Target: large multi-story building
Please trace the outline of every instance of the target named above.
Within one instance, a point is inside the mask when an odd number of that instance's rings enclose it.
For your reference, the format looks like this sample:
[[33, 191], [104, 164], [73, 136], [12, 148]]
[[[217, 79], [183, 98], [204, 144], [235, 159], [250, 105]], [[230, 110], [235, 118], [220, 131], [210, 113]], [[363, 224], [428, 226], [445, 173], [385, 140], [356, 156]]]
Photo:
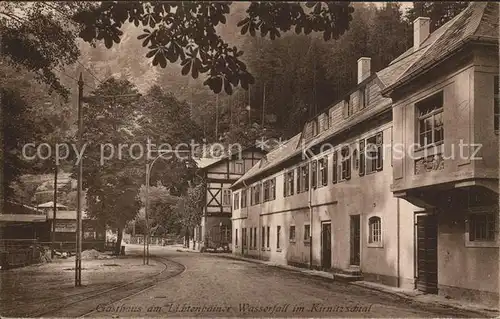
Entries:
[[414, 45], [384, 69], [374, 73], [370, 72], [370, 58], [363, 57], [358, 60], [358, 84], [342, 99], [323, 113], [308, 121], [301, 132], [264, 157], [233, 185], [233, 253], [269, 260], [279, 263], [332, 270], [339, 276], [375, 281], [404, 288], [415, 288], [426, 292], [476, 300], [497, 306], [499, 297], [498, 146], [499, 109], [498, 104], [498, 3], [472, 3], [461, 13], [431, 34], [428, 18], [417, 18], [414, 23]]
[[250, 147], [237, 152], [233, 152], [228, 155], [215, 158], [201, 158], [196, 160], [197, 164], [206, 187], [205, 204], [203, 208], [201, 223], [195, 230], [194, 237], [194, 248], [200, 250], [221, 248], [221, 245], [229, 244], [227, 248], [231, 248], [231, 228], [232, 198], [231, 185], [259, 161], [264, 153], [264, 151], [256, 147]]

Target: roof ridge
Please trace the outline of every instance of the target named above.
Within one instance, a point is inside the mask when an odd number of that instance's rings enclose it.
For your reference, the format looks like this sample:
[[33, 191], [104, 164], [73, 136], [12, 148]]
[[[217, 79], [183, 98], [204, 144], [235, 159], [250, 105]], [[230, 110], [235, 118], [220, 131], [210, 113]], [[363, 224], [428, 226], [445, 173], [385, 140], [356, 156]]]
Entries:
[[[466, 11], [472, 6], [474, 2], [471, 2], [465, 9], [453, 18], [434, 31], [434, 32], [430, 33], [428, 37], [429, 37], [434, 33], [438, 32], [442, 28], [447, 28], [443, 32], [436, 37], [433, 42], [428, 44], [421, 53], [421, 56], [416, 58], [399, 76], [393, 83], [397, 83], [405, 74], [406, 76], [406, 72], [418, 62], [422, 56], [426, 56], [425, 55], [434, 45], [439, 40], [448, 32], [459, 19], [459, 18], [463, 16]], [[418, 51], [414, 51], [411, 55], [421, 50], [416, 50]]]

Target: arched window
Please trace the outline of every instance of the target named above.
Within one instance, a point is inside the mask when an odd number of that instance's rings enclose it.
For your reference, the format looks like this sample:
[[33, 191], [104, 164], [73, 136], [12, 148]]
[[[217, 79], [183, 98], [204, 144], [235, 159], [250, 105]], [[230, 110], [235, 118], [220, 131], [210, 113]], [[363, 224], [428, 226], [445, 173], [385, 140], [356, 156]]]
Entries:
[[372, 216], [374, 217], [369, 218], [369, 243], [381, 243], [381, 218], [377, 216]]

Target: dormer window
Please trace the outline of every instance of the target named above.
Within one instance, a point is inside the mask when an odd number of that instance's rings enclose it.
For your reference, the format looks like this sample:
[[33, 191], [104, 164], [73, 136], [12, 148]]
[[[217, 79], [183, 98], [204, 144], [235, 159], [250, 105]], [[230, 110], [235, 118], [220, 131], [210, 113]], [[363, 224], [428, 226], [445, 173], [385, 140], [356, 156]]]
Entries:
[[363, 109], [369, 105], [369, 87], [367, 86], [365, 86], [361, 88], [359, 92], [359, 96], [360, 104], [359, 102], [360, 109]]
[[343, 112], [344, 118], [346, 118], [350, 117], [353, 113], [352, 104], [350, 100], [350, 97], [347, 97], [344, 101], [344, 107]]
[[318, 123], [317, 119], [313, 119], [311, 123], [312, 127], [312, 136], [314, 136], [318, 135]]

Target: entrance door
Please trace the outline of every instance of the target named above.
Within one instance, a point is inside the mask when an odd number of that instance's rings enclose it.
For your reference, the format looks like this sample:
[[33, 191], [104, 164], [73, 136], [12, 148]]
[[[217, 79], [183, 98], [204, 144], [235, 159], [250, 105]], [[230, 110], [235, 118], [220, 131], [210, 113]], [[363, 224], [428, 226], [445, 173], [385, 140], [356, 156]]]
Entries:
[[416, 272], [417, 276], [416, 285], [418, 290], [429, 293], [437, 293], [437, 246], [437, 219], [436, 215], [417, 215], [416, 230], [417, 237], [416, 248], [417, 271]]
[[360, 215], [350, 215], [350, 245], [351, 243], [350, 252], [350, 264], [360, 266]]
[[321, 240], [321, 264], [323, 269], [330, 269], [331, 267], [331, 223], [327, 222], [329, 223], [322, 223]]

